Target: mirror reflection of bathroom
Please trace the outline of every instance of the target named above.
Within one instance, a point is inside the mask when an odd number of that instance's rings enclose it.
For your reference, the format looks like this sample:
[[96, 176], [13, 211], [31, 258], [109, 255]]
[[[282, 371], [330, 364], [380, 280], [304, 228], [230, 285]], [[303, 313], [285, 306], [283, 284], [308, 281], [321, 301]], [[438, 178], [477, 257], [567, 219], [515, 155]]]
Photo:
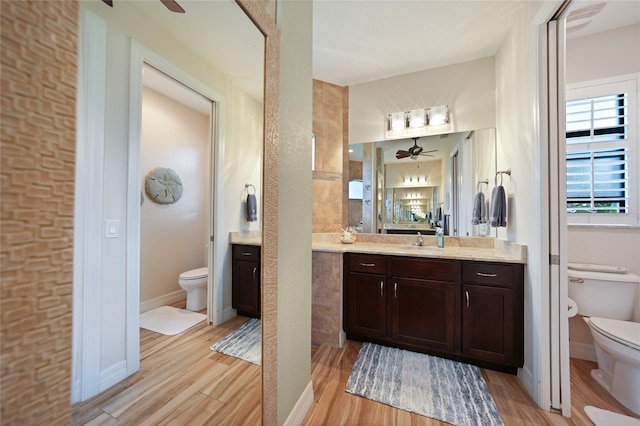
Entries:
[[[638, 174], [637, 164], [625, 154], [608, 158], [606, 153], [634, 140], [637, 149], [637, 139], [620, 133], [630, 131], [627, 115], [637, 103], [629, 84], [637, 85], [640, 69], [637, 49], [620, 49], [637, 45], [640, 38], [639, 7], [637, 2], [576, 2], [572, 5], [567, 22], [566, 57], [567, 203], [567, 233], [569, 317], [569, 344], [571, 386], [590, 390], [590, 399], [579, 403], [634, 417], [640, 417], [640, 274], [638, 270], [638, 236], [621, 221], [632, 219], [633, 214], [619, 214], [629, 211], [629, 201], [621, 189], [627, 184], [623, 181]], [[596, 169], [593, 195], [586, 194], [584, 184], [590, 173], [584, 155], [585, 151], [595, 151], [594, 163], [604, 165]], [[588, 130], [591, 125], [594, 129], [595, 139], [586, 144], [582, 130]], [[594, 123], [583, 115], [592, 108], [602, 118]], [[621, 424], [616, 420], [602, 419], [603, 424]], [[575, 19], [587, 10], [589, 19]], [[597, 147], [605, 148], [604, 155], [598, 156]], [[617, 24], [603, 28], [605, 21]]]
[[[421, 137], [414, 141], [426, 152], [415, 158], [396, 158], [396, 151], [406, 149], [414, 144], [413, 139], [387, 140], [383, 141], [349, 145], [349, 190], [348, 225], [361, 233], [414, 234], [419, 231], [426, 235], [435, 235], [436, 228], [442, 228], [445, 235], [468, 236], [489, 235], [480, 232], [478, 225], [472, 225], [472, 201], [477, 191], [483, 191], [488, 202], [496, 171], [496, 134], [493, 128]], [[464, 167], [456, 167], [454, 161], [463, 161]], [[491, 186], [479, 182], [490, 182]]]
[[[210, 424], [231, 421], [241, 410], [243, 423], [260, 424], [262, 412], [261, 333], [260, 314], [252, 315], [235, 304], [232, 239], [234, 232], [257, 237], [253, 252], [259, 260], [262, 223], [262, 169], [264, 138], [264, 36], [234, 0], [208, 1], [178, 0], [185, 13], [175, 13], [162, 1], [82, 2], [83, 42], [92, 51], [81, 59], [88, 63], [103, 55], [105, 75], [87, 65], [89, 82], [95, 80], [105, 88], [104, 99], [97, 96], [93, 103], [104, 102], [105, 129], [104, 186], [110, 197], [118, 196], [107, 187], [128, 188], [126, 203], [106, 202], [105, 244], [102, 253], [105, 273], [127, 275], [128, 289], [112, 287], [100, 289], [101, 299], [110, 301], [112, 309], [103, 311], [104, 329], [129, 336], [126, 347], [84, 347], [87, 359], [101, 359], [106, 369], [115, 369], [107, 363], [125, 353], [127, 366], [108, 377], [111, 381], [77, 397], [73, 402], [84, 401], [111, 386], [108, 400], [96, 400], [98, 411], [106, 404], [121, 404], [132, 391], [144, 396], [129, 408], [121, 410], [116, 420], [127, 424], [152, 423], [162, 412], [146, 414], [135, 408], [162, 399], [168, 401], [162, 409], [187, 416], [175, 422], [188, 423], [193, 420], [173, 395], [165, 394], [182, 388], [180, 380], [190, 380], [185, 368], [198, 377], [202, 387], [189, 386], [183, 395]], [[251, 297], [260, 305], [260, 261], [241, 271], [257, 285]], [[118, 217], [125, 210], [127, 219], [140, 217], [125, 226], [108, 217]], [[78, 383], [91, 382], [91, 374], [77, 378]], [[96, 419], [76, 418], [80, 425]], [[147, 392], [149, 386], [162, 388], [156, 392]], [[162, 386], [162, 380], [170, 381], [172, 386]]]

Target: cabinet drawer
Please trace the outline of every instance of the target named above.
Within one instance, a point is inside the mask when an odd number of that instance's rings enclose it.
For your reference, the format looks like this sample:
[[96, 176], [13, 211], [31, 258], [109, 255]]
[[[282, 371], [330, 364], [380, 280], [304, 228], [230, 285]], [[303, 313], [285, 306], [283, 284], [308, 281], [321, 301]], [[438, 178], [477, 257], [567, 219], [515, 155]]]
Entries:
[[390, 275], [409, 278], [415, 278], [439, 281], [455, 281], [455, 263], [451, 261], [445, 261], [410, 258], [404, 258], [399, 257], [390, 259]]
[[514, 266], [509, 264], [500, 264], [480, 262], [464, 262], [462, 265], [462, 278], [464, 283], [472, 283], [511, 288], [513, 286], [514, 278]]
[[375, 274], [385, 274], [386, 268], [386, 257], [382, 256], [358, 254], [349, 254], [349, 270], [352, 272], [361, 272]]
[[232, 255], [234, 259], [239, 260], [255, 261], [258, 262], [260, 261], [260, 256], [261, 248], [260, 246], [242, 245], [233, 245], [233, 250]]

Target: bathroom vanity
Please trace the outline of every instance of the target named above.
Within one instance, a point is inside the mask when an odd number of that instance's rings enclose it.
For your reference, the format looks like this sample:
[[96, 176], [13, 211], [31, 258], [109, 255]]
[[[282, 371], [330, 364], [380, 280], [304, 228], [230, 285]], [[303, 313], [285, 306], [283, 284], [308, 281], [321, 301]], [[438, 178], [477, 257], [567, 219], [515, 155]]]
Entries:
[[341, 346], [346, 339], [368, 341], [449, 358], [513, 374], [523, 363], [524, 339], [524, 273], [526, 261], [526, 246], [491, 238], [470, 237], [445, 237], [445, 248], [437, 248], [435, 236], [424, 236], [425, 247], [415, 246], [416, 236], [359, 234], [354, 244], [340, 244], [337, 234], [313, 234], [312, 327], [312, 344]]
[[239, 315], [251, 317], [260, 318], [261, 312], [261, 246], [257, 245], [232, 244], [232, 307], [237, 310]]
[[344, 330], [348, 339], [373, 342], [431, 354], [512, 373], [523, 364], [524, 329], [523, 301], [524, 265], [517, 263], [503, 263], [424, 257], [415, 257], [347, 252], [344, 256]]

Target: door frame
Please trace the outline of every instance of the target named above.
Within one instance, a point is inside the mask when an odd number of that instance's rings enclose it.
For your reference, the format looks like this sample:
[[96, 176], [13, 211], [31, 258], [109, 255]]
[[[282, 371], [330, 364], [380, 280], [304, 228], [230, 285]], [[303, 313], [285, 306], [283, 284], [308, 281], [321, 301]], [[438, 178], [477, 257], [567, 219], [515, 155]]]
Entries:
[[[210, 117], [210, 138], [211, 156], [209, 224], [208, 265], [208, 287], [207, 307], [208, 323], [216, 325], [222, 321], [224, 299], [222, 274], [223, 262], [214, 262], [221, 249], [218, 245], [215, 236], [222, 234], [222, 230], [217, 228], [222, 222], [223, 210], [215, 207], [223, 205], [223, 192], [216, 187], [216, 182], [222, 182], [225, 108], [225, 98], [216, 91], [210, 88], [172, 63], [135, 40], [131, 40], [130, 71], [130, 95], [129, 106], [130, 110], [128, 179], [127, 204], [127, 281], [135, 285], [128, 286], [127, 303], [128, 318], [135, 318], [131, 322], [127, 321], [127, 353], [135, 344], [129, 341], [129, 335], [135, 334], [133, 328], [139, 328], [140, 255], [140, 213], [139, 192], [141, 177], [140, 165], [142, 94], [143, 81], [142, 70], [145, 63], [153, 67], [212, 102], [212, 109]], [[136, 339], [139, 346], [139, 331]]]

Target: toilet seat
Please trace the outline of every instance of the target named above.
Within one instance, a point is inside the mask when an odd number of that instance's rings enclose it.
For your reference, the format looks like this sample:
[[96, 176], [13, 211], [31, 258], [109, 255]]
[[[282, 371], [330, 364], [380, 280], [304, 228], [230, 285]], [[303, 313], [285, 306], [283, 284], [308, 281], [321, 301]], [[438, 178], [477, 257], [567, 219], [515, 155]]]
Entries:
[[184, 272], [179, 275], [179, 279], [182, 280], [196, 280], [204, 278], [206, 278], [208, 274], [208, 269], [207, 267], [203, 267], [201, 268], [195, 269]]
[[591, 317], [589, 321], [594, 330], [603, 335], [621, 344], [636, 350], [640, 351], [640, 323], [636, 323], [631, 321], [626, 321], [595, 317]]

